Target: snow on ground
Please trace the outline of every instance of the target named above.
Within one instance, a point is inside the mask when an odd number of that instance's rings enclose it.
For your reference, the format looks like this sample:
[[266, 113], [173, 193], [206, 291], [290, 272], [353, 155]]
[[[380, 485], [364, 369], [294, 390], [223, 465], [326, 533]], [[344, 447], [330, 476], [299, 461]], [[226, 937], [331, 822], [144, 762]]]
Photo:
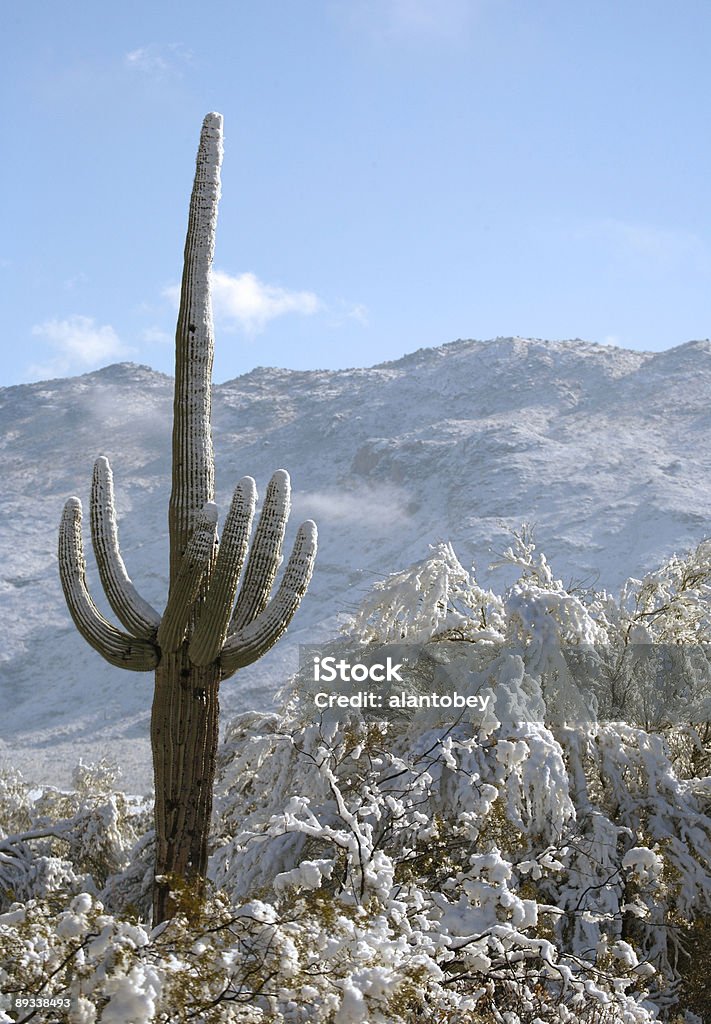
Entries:
[[[340, 371], [292, 371], [262, 367], [215, 388], [213, 414], [218, 504], [223, 516], [238, 478], [250, 473], [263, 494], [271, 472], [283, 466], [291, 472], [294, 506], [287, 545], [301, 520], [314, 517], [319, 526], [320, 548], [314, 580], [288, 636], [266, 658], [226, 683], [221, 697], [225, 716], [248, 707], [266, 707], [296, 661], [296, 644], [316, 642], [335, 632], [337, 615], [353, 610], [374, 580], [424, 557], [431, 542], [451, 540], [462, 563], [475, 565], [480, 582], [492, 582], [486, 567], [507, 544], [507, 529], [528, 521], [558, 576], [617, 589], [625, 577], [650, 570], [675, 551], [685, 551], [711, 532], [711, 451], [707, 442], [711, 420], [711, 342], [692, 342], [655, 354], [575, 342], [510, 339], [459, 341], [371, 368]], [[56, 567], [56, 532], [64, 500], [75, 493], [87, 506], [93, 461], [102, 453], [113, 463], [122, 553], [134, 582], [147, 601], [162, 608], [167, 584], [167, 505], [170, 486], [171, 379], [144, 367], [121, 363], [84, 376], [0, 389], [0, 604], [6, 626], [0, 661], [0, 763], [16, 765], [33, 781], [67, 785], [75, 762], [108, 756], [122, 765], [124, 786], [140, 792], [150, 787], [149, 721], [152, 678], [114, 669], [93, 652], [75, 632], [63, 603]], [[89, 556], [92, 592], [107, 612]]]

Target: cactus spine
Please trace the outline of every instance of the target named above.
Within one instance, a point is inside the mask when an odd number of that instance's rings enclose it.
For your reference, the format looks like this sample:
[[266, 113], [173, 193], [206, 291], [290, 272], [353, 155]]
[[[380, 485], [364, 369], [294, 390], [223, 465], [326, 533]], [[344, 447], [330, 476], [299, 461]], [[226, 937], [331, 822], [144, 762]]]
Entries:
[[291, 504], [288, 473], [279, 469], [270, 482], [251, 546], [249, 541], [257, 498], [254, 480], [247, 476], [238, 483], [219, 541], [214, 493], [214, 462], [210, 423], [211, 379], [214, 346], [210, 291], [222, 154], [222, 116], [212, 112], [203, 122], [189, 213], [176, 340], [176, 362], [172, 448], [172, 487], [169, 505], [170, 568], [168, 601], [162, 616], [140, 597], [128, 574], [120, 552], [110, 465], [102, 456], [95, 464], [91, 497], [91, 535], [101, 581], [111, 608], [124, 629], [117, 628], [99, 612], [87, 589], [81, 527], [82, 503], [74, 496], [66, 502], [59, 533], [59, 572], [68, 607], [78, 631], [110, 664], [136, 671], [156, 670], [151, 730], [155, 784], [156, 874], [153, 907], [155, 925], [171, 915], [170, 876], [199, 881], [205, 877], [218, 735], [219, 683], [263, 655], [284, 633], [310, 582], [316, 550], [316, 526], [309, 520], [301, 526], [277, 593], [271, 593], [282, 558], [282, 545]]

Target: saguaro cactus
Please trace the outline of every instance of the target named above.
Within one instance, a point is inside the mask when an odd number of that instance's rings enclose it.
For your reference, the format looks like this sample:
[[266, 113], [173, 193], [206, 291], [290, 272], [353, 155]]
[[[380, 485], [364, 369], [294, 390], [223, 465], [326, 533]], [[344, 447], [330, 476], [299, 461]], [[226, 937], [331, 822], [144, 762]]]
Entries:
[[254, 480], [247, 476], [238, 483], [219, 541], [217, 534], [217, 510], [214, 504], [214, 462], [210, 423], [212, 362], [214, 347], [210, 289], [222, 156], [222, 116], [211, 112], [204, 120], [190, 205], [176, 340], [176, 362], [172, 448], [172, 489], [169, 504], [170, 571], [168, 601], [162, 616], [141, 598], [130, 579], [120, 553], [110, 465], [103, 456], [95, 463], [90, 508], [92, 541], [103, 588], [123, 631], [108, 621], [96, 607], [87, 589], [81, 527], [82, 507], [76, 496], [66, 502], [59, 533], [59, 570], [66, 601], [78, 631], [110, 664], [136, 671], [156, 670], [151, 729], [155, 784], [156, 874], [153, 907], [155, 924], [171, 915], [171, 879], [205, 879], [218, 733], [218, 684], [263, 655], [283, 635], [309, 583], [316, 551], [316, 526], [309, 520], [301, 526], [280, 584], [272, 597], [290, 506], [290, 476], [281, 469], [272, 476], [250, 548], [249, 540], [257, 498]]

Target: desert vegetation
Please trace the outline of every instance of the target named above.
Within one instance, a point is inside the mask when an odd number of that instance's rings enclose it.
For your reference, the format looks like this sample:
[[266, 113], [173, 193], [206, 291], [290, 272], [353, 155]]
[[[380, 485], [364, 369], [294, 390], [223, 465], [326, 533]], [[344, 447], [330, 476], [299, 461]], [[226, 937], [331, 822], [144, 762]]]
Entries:
[[[229, 724], [218, 752], [207, 895], [184, 883], [171, 918], [154, 926], [151, 916], [155, 835], [149, 806], [121, 792], [109, 765], [79, 767], [73, 792], [31, 788], [15, 775], [2, 778], [0, 864], [3, 1018], [9, 1021], [184, 1021], [463, 1022], [703, 1022], [711, 888], [711, 792], [709, 788], [709, 544], [639, 580], [629, 580], [619, 596], [564, 587], [524, 529], [503, 556], [516, 579], [501, 595], [482, 588], [445, 543], [433, 548], [425, 560], [376, 584], [328, 650], [345, 653], [409, 644], [416, 655], [403, 687], [422, 694], [442, 668], [462, 693], [492, 693], [485, 715], [431, 710], [377, 717], [352, 708], [315, 713], [302, 672], [283, 686], [278, 713], [246, 713]], [[69, 1000], [66, 1009], [10, 1009], [13, 994]]]

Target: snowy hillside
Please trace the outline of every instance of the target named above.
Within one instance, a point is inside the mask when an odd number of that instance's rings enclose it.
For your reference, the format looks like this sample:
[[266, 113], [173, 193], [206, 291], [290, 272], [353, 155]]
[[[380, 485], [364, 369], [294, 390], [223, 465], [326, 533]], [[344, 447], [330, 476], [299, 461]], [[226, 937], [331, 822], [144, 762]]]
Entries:
[[[564, 581], [599, 575], [598, 585], [616, 589], [624, 578], [655, 567], [672, 552], [685, 550], [711, 532], [711, 448], [707, 440], [711, 423], [711, 342], [692, 342], [661, 353], [635, 352], [578, 342], [555, 343], [517, 339], [460, 341], [367, 369], [300, 372], [261, 368], [215, 388], [213, 415], [218, 502], [223, 515], [237, 479], [249, 472], [263, 495], [270, 473], [283, 466], [291, 472], [294, 498], [288, 544], [300, 521], [311, 516], [319, 524], [320, 548], [314, 581], [285, 640], [261, 662], [224, 685], [222, 704], [226, 711], [266, 705], [295, 662], [295, 645], [332, 635], [338, 614], [352, 609], [374, 580], [425, 556], [429, 542], [451, 540], [463, 564], [475, 563], [478, 578], [486, 582], [488, 562], [507, 544], [506, 528], [533, 522], [538, 543]], [[163, 607], [167, 577], [167, 504], [169, 491], [172, 379], [145, 368], [123, 363], [85, 376], [0, 389], [0, 600], [6, 629], [0, 659], [1, 759], [17, 765], [36, 781], [65, 782], [80, 755], [92, 761], [107, 753], [123, 766], [125, 787], [147, 787], [151, 775], [147, 732], [153, 678], [110, 668], [75, 632], [65, 608], [55, 568], [56, 533], [63, 502], [74, 493], [87, 502], [94, 459], [101, 453], [113, 462], [123, 555], [135, 584], [152, 604]]]

